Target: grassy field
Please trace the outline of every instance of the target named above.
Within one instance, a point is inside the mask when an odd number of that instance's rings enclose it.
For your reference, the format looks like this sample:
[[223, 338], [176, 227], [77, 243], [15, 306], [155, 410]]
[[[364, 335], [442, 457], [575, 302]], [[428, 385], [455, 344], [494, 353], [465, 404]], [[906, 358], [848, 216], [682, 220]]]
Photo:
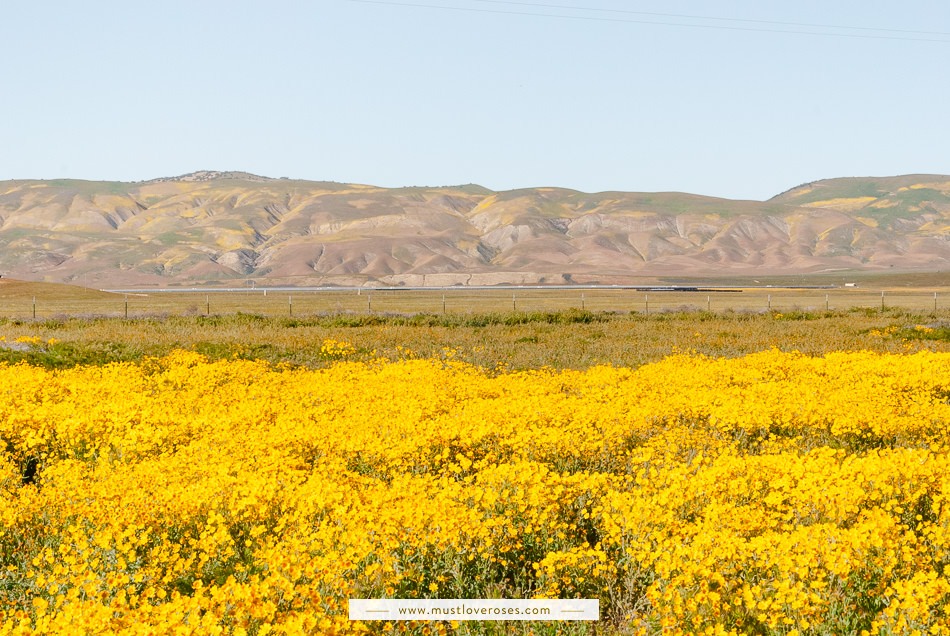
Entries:
[[120, 317], [141, 317], [160, 314], [180, 314], [185, 315], [247, 313], [270, 316], [305, 316], [317, 314], [372, 313], [429, 314], [520, 311], [561, 311], [569, 309], [647, 313], [697, 311], [805, 311], [892, 307], [921, 311], [950, 308], [950, 287], [904, 285], [825, 289], [789, 288], [721, 289], [699, 292], [638, 291], [617, 289], [508, 289], [473, 290], [461, 288], [422, 290], [385, 289], [381, 290], [338, 290], [265, 292], [261, 290], [204, 293], [166, 292], [115, 294], [73, 286], [0, 280], [0, 315], [11, 318]]
[[[896, 353], [928, 349], [936, 351], [950, 350], [947, 340], [950, 310], [920, 312], [888, 307], [786, 312], [721, 311], [603, 312], [581, 310], [414, 314], [352, 313], [299, 316], [269, 316], [243, 313], [210, 315], [153, 315], [149, 317], [48, 318], [0, 319], [0, 336], [7, 344], [30, 337], [45, 344], [31, 347], [0, 348], [0, 360], [26, 360], [46, 366], [66, 366], [165, 355], [178, 348], [198, 351], [214, 358], [237, 357], [318, 367], [327, 363], [320, 349], [325, 339], [350, 342], [357, 348], [359, 359], [443, 358], [449, 355], [480, 367], [526, 369], [545, 367], [583, 369], [600, 364], [635, 367], [677, 352], [693, 351], [711, 357], [734, 357], [774, 348], [814, 355], [843, 350], [867, 350]], [[918, 326], [933, 328], [932, 332], [919, 331]]]

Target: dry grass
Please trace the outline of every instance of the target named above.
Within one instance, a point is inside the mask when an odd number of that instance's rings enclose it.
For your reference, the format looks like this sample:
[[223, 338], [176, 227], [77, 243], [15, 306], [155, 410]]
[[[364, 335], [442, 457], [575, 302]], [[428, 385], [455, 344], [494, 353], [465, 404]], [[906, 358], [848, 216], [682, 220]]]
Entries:
[[5, 280], [0, 280], [0, 336], [10, 342], [25, 335], [60, 341], [52, 350], [21, 352], [0, 348], [0, 359], [23, 359], [54, 366], [138, 359], [146, 355], [162, 355], [176, 348], [194, 348], [214, 357], [235, 355], [314, 366], [324, 363], [318, 349], [327, 338], [352, 342], [366, 357], [455, 356], [487, 368], [503, 364], [513, 368], [586, 368], [599, 364], [635, 366], [659, 359], [677, 350], [692, 350], [703, 355], [733, 357], [773, 347], [816, 355], [832, 350], [905, 351], [925, 347], [944, 351], [949, 345], [942, 339], [904, 341], [900, 333], [875, 336], [871, 330], [899, 329], [950, 320], [950, 289], [940, 288], [934, 312], [934, 292], [900, 288], [885, 290], [882, 310], [880, 289], [765, 289], [707, 292], [637, 292], [613, 289], [583, 290], [426, 290], [279, 292], [265, 294], [261, 291], [193, 293], [110, 294], [73, 286]]
[[271, 316], [302, 316], [331, 313], [451, 313], [525, 311], [560, 311], [569, 309], [652, 313], [670, 311], [767, 311], [826, 310], [882, 307], [882, 290], [884, 306], [924, 311], [933, 310], [936, 292], [938, 308], [950, 308], [950, 288], [836, 289], [771, 289], [767, 288], [702, 292], [642, 292], [618, 289], [575, 290], [513, 289], [470, 290], [462, 289], [405, 290], [397, 288], [370, 291], [334, 290], [283, 292], [244, 291], [203, 293], [191, 292], [160, 292], [128, 294], [113, 294], [66, 285], [0, 281], [0, 315], [13, 318], [87, 316], [131, 317], [152, 314], [180, 314], [185, 315], [247, 313]]
[[33, 298], [44, 304], [52, 305], [58, 303], [89, 303], [91, 307], [96, 303], [108, 304], [120, 300], [123, 296], [88, 288], [62, 284], [24, 281], [9, 279], [0, 279], [0, 301], [3, 307], [3, 313], [7, 314], [16, 308], [31, 303]]
[[[484, 367], [535, 368], [586, 368], [599, 364], [638, 366], [664, 357], [675, 351], [692, 351], [712, 357], [732, 357], [772, 348], [818, 355], [834, 350], [914, 351], [919, 349], [950, 350], [950, 344], [942, 339], [904, 340], [903, 333], [919, 324], [938, 325], [950, 323], [950, 311], [912, 312], [894, 308], [823, 312], [658, 312], [654, 313], [522, 312], [414, 316], [351, 314], [287, 318], [244, 314], [209, 316], [176, 316], [124, 319], [120, 318], [9, 320], [0, 321], [0, 336], [10, 342], [27, 335], [60, 341], [48, 350], [59, 351], [61, 360], [32, 361], [64, 367], [71, 363], [138, 359], [146, 355], [160, 355], [177, 348], [193, 348], [214, 357], [237, 356], [320, 367], [326, 361], [318, 352], [325, 338], [349, 342], [358, 348], [363, 357], [453, 356]], [[0, 350], [0, 358], [25, 359], [16, 352]]]

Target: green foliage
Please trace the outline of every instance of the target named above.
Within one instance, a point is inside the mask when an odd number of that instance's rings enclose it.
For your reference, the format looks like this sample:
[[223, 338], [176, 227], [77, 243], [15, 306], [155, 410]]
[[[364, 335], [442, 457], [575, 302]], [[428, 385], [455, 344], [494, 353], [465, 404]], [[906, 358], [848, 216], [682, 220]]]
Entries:
[[178, 243], [180, 239], [178, 233], [174, 232], [167, 232], [157, 236], [156, 239], [163, 245], [169, 246], [174, 245]]
[[69, 368], [80, 365], [102, 365], [117, 362], [129, 362], [140, 361], [149, 353], [141, 348], [117, 342], [109, 342], [85, 344], [61, 342], [55, 344], [32, 346], [24, 350], [0, 347], [0, 362], [5, 362], [10, 364], [25, 363], [49, 369], [58, 369]]
[[950, 326], [943, 324], [924, 324], [905, 327], [896, 332], [895, 336], [903, 340], [912, 341], [929, 341], [950, 342]]

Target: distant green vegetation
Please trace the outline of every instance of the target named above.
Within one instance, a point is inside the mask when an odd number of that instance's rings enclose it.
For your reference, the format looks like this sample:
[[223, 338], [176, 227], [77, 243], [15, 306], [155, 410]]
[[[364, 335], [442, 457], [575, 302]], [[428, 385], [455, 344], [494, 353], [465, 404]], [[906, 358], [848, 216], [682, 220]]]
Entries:
[[45, 185], [73, 190], [87, 195], [98, 194], [111, 194], [123, 196], [127, 196], [134, 185], [126, 182], [104, 181], [90, 181], [75, 179], [52, 179], [39, 182]]
[[925, 202], [944, 203], [950, 203], [950, 197], [940, 191], [930, 188], [913, 188], [897, 193], [894, 198], [898, 198], [903, 206], [913, 206], [920, 205]]

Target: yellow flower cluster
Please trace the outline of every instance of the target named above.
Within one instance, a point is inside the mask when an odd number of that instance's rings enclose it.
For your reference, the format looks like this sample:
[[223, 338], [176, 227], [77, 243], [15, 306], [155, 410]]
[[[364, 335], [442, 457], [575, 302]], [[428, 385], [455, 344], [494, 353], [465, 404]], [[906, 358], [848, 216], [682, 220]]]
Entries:
[[883, 338], [890, 337], [895, 333], [900, 330], [900, 327], [892, 325], [887, 327], [883, 329], [871, 329], [867, 334], [872, 337]]
[[325, 339], [320, 350], [321, 355], [326, 359], [335, 360], [343, 359], [351, 356], [356, 353], [356, 348], [351, 344], [347, 342], [339, 341], [332, 339]]
[[[15, 343], [32, 345], [38, 347], [44, 345], [53, 345], [59, 342], [56, 338], [51, 338], [45, 341], [41, 338], [37, 336], [22, 336], [17, 338], [13, 342]], [[0, 336], [0, 342], [6, 342], [6, 336]]]
[[[0, 633], [360, 634], [380, 627], [346, 620], [348, 598], [585, 597], [601, 600], [602, 620], [624, 633], [950, 633], [950, 444], [950, 354], [831, 353], [819, 358], [773, 351], [727, 360], [680, 354], [638, 369], [599, 366], [585, 371], [486, 371], [453, 358], [341, 361], [317, 371], [236, 359], [215, 361], [181, 350], [161, 359], [50, 371], [21, 364], [0, 366], [0, 370]], [[395, 628], [437, 634], [445, 625], [399, 624]], [[334, 343], [327, 351], [349, 352], [345, 343]]]

